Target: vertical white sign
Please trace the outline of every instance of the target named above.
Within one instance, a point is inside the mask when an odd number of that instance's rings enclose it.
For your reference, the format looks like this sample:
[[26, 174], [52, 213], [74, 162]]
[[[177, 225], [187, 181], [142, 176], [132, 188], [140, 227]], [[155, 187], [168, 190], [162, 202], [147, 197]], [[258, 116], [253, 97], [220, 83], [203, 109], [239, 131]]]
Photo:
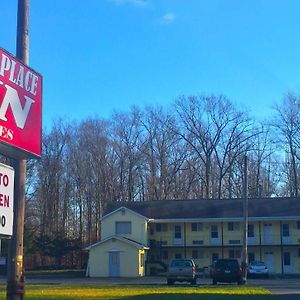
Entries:
[[12, 236], [13, 232], [13, 211], [14, 197], [13, 199], [14, 193], [14, 169], [11, 167], [0, 163], [0, 235]]

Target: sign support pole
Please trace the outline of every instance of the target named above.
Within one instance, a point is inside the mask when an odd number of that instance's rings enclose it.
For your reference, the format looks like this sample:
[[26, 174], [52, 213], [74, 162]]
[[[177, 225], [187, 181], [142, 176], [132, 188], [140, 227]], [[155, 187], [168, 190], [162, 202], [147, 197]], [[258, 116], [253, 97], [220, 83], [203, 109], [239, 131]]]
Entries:
[[248, 182], [247, 178], [248, 174], [248, 159], [246, 155], [244, 157], [244, 170], [243, 191], [243, 239], [242, 260], [242, 266], [241, 264], [243, 275], [243, 282], [246, 283], [247, 279], [247, 274], [248, 254], [248, 240], [247, 242], [248, 236]]
[[[13, 165], [15, 172], [14, 197], [14, 208], [13, 231], [13, 235], [10, 242], [10, 248], [8, 262], [7, 289], [7, 300], [19, 300], [24, 299], [24, 292], [25, 288], [24, 284], [23, 263], [23, 245], [24, 225], [25, 203], [26, 166], [26, 160], [13, 160]], [[17, 34], [17, 42], [16, 46], [17, 52], [16, 56], [24, 63], [28, 65], [28, 47], [29, 33], [29, 0], [18, 0]]]

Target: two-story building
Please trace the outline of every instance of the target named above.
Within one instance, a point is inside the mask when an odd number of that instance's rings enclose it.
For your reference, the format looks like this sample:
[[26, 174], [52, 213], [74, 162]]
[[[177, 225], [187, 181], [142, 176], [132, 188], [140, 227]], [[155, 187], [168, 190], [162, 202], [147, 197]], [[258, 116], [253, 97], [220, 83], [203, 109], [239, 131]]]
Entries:
[[[209, 266], [213, 261], [219, 258], [234, 258], [241, 259], [243, 240], [243, 199], [207, 200], [172, 200], [141, 202], [120, 202], [112, 203], [101, 220], [101, 240], [97, 243], [88, 247], [89, 255], [89, 261], [87, 269], [87, 275], [92, 277], [103, 276], [122, 276], [127, 277], [144, 276], [146, 272], [144, 263], [159, 262], [166, 265], [172, 258], [192, 258], [199, 267]], [[248, 260], [262, 260], [268, 266], [270, 273], [287, 274], [300, 273], [300, 198], [260, 198], [248, 200]]]

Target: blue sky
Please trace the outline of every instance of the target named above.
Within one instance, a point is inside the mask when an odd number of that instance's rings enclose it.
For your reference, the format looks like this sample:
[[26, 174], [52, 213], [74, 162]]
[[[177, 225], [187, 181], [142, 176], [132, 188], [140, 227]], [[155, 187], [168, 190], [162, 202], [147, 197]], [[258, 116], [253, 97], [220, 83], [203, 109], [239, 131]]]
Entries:
[[[179, 95], [223, 94], [239, 105], [250, 109], [253, 115], [262, 118], [268, 117], [275, 102], [279, 102], [288, 90], [299, 94], [300, 88], [300, 0], [254, 0], [250, 1], [232, 0], [81, 0], [54, 0], [48, 1], [30, 0], [30, 66], [44, 76], [43, 99], [43, 121], [45, 126], [49, 127], [55, 118], [60, 117], [79, 120], [90, 116], [109, 117], [114, 110], [127, 111], [133, 104], [142, 107], [158, 103], [168, 107]], [[14, 54], [15, 48], [17, 0], [1, 0], [1, 13], [0, 46]]]

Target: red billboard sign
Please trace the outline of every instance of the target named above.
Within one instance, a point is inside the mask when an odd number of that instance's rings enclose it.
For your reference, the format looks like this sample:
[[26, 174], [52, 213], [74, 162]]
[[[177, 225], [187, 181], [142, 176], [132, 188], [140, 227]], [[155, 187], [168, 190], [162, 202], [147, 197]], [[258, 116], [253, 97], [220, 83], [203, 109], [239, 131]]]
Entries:
[[6, 51], [0, 48], [0, 153], [13, 158], [24, 158], [41, 157], [42, 106], [42, 76], [24, 64]]

